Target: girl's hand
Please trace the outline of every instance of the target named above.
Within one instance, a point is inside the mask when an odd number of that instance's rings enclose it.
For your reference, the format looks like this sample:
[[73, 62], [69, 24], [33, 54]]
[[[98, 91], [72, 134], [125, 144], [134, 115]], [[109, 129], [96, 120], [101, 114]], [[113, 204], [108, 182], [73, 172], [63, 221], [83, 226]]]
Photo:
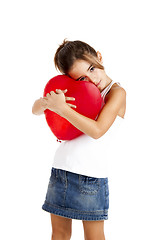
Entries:
[[73, 101], [76, 99], [72, 97], [65, 97], [64, 93], [68, 92], [67, 91], [67, 89], [63, 91], [59, 89], [56, 89], [56, 92], [52, 91], [46, 95], [47, 96], [43, 98], [46, 100], [47, 105], [47, 109], [48, 109], [55, 112], [60, 115], [62, 109], [63, 110], [66, 106], [67, 105], [73, 108], [76, 108], [76, 106], [72, 104], [66, 103], [66, 101]]

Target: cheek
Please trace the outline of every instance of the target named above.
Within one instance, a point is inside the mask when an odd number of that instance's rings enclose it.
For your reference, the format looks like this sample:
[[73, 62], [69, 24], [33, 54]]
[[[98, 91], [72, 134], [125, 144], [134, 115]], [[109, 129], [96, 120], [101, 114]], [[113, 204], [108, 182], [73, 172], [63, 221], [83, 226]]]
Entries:
[[95, 69], [94, 73], [94, 77], [95, 79], [100, 80], [100, 77], [101, 75], [98, 69]]

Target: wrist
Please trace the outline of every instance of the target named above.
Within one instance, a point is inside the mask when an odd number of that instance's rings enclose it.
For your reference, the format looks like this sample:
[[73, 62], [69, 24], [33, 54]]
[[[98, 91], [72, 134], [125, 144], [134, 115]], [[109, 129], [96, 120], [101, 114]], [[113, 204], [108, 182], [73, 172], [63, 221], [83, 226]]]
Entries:
[[70, 109], [70, 107], [66, 104], [64, 104], [62, 108], [58, 111], [58, 113], [60, 116], [65, 118]]

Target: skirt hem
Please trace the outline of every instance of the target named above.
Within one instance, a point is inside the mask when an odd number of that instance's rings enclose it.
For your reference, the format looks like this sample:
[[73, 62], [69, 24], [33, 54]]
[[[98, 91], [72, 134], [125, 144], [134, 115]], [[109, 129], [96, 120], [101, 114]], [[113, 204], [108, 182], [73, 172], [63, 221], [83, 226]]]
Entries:
[[78, 210], [70, 209], [64, 207], [54, 206], [45, 202], [42, 207], [43, 210], [53, 214], [61, 216], [67, 218], [80, 220], [89, 221], [94, 221], [107, 220], [108, 218], [108, 210], [102, 210], [93, 212], [83, 212]]

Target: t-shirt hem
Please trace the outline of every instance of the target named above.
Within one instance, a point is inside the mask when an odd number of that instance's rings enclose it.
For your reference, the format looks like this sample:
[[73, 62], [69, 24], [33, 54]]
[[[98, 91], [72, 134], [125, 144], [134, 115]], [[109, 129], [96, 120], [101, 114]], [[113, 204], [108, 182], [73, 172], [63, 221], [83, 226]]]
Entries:
[[103, 174], [99, 174], [101, 175], [97, 174], [97, 172], [94, 174], [95, 173], [85, 172], [84, 171], [82, 172], [78, 170], [69, 168], [63, 166], [59, 166], [54, 164], [51, 166], [56, 169], [59, 169], [73, 173], [85, 176], [97, 178], [108, 178], [108, 174], [102, 175]]

